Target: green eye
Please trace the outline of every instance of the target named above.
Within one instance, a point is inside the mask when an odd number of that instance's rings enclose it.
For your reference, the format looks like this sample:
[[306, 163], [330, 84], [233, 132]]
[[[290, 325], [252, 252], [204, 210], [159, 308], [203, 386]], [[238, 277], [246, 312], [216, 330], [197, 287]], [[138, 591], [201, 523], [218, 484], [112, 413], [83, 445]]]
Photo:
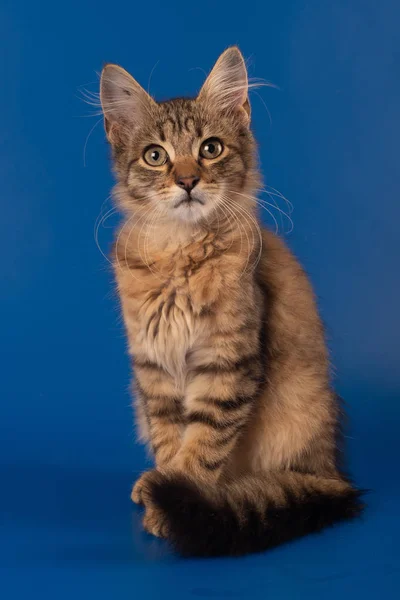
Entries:
[[209, 138], [202, 143], [200, 149], [200, 154], [203, 158], [208, 159], [214, 159], [218, 157], [222, 153], [223, 149], [223, 145], [221, 141], [217, 138]]
[[152, 145], [146, 149], [143, 155], [144, 160], [148, 165], [156, 167], [164, 165], [168, 159], [168, 155], [165, 149], [160, 146], [156, 145]]

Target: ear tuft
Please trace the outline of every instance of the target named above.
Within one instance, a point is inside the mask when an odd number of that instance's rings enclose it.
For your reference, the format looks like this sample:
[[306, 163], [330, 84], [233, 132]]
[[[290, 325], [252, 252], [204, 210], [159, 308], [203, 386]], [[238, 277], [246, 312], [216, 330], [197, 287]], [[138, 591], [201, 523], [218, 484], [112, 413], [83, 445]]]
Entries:
[[225, 112], [231, 112], [237, 110], [244, 109], [245, 113], [249, 116], [250, 112], [250, 108], [248, 100], [248, 82], [247, 71], [244, 59], [239, 49], [235, 46], [229, 48], [220, 56], [210, 74], [207, 78], [198, 96], [199, 100], [210, 104], [218, 110]]

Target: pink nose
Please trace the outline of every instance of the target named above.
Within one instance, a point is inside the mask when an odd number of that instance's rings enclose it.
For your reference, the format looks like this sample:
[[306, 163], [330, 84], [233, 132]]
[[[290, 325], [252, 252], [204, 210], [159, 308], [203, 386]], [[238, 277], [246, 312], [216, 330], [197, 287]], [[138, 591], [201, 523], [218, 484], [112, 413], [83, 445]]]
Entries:
[[176, 182], [178, 186], [185, 190], [186, 192], [190, 193], [200, 180], [200, 178], [196, 176], [191, 176], [187, 177], [179, 177]]

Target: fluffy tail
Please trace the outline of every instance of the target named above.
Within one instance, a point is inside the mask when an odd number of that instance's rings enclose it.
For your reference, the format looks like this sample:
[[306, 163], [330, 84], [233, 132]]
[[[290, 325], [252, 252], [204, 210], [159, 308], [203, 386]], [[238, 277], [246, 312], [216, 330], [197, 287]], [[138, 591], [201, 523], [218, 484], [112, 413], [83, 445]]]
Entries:
[[338, 522], [358, 517], [364, 508], [360, 498], [362, 493], [343, 480], [325, 478], [288, 471], [259, 476], [247, 476], [224, 488], [218, 498], [211, 496], [183, 478], [161, 478], [153, 483], [152, 498], [158, 508], [164, 513], [169, 533], [168, 538], [177, 552], [185, 556], [197, 556], [202, 557], [228, 555], [235, 556], [266, 550], [307, 534], [317, 532]]

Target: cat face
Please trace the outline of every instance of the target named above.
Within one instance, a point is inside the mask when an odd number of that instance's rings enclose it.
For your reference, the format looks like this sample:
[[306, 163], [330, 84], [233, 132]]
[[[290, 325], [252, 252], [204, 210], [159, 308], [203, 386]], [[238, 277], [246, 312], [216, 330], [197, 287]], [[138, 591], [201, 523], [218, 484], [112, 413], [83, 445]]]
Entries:
[[254, 144], [249, 128], [249, 113], [247, 75], [242, 56], [237, 48], [230, 48], [219, 59], [196, 99], [177, 99], [157, 104], [127, 72], [115, 65], [107, 65], [103, 70], [101, 81], [101, 97], [107, 135], [112, 147], [120, 201], [125, 210], [154, 218], [190, 222], [208, 221], [217, 211], [224, 214], [226, 197], [245, 189], [246, 183], [252, 172]]

